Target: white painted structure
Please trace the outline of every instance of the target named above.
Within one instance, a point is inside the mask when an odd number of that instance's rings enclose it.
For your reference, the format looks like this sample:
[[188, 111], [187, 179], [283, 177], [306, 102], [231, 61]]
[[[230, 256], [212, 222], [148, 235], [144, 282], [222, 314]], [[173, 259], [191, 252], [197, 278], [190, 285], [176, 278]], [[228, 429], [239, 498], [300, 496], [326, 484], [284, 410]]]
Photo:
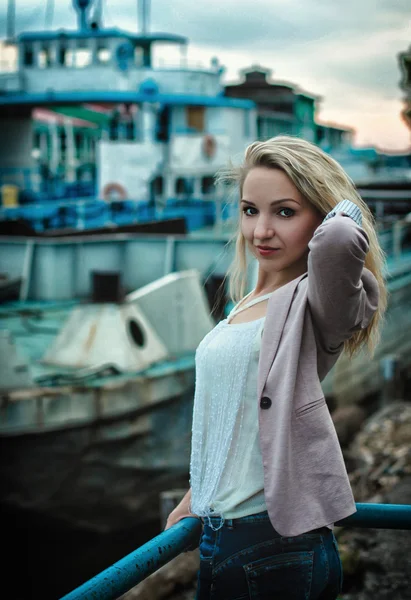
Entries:
[[[86, 304], [74, 308], [64, 326], [48, 349], [42, 360], [45, 364], [76, 368], [114, 366], [122, 371], [138, 371], [167, 358], [167, 350], [153, 329], [145, 316], [137, 306], [129, 304]], [[133, 326], [141, 333], [141, 343], [133, 338]]]
[[170, 356], [185, 353], [194, 352], [202, 339], [216, 325], [211, 316], [200, 273], [197, 269], [190, 269], [168, 274], [142, 287], [126, 296], [126, 302], [138, 307], [150, 322], [152, 327], [165, 345]]

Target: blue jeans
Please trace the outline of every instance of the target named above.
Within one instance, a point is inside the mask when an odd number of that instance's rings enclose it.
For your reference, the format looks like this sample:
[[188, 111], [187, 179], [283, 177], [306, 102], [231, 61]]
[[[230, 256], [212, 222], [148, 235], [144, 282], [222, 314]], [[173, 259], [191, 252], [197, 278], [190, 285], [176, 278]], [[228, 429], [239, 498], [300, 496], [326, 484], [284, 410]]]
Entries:
[[[227, 519], [221, 529], [214, 531], [205, 518], [200, 544], [200, 568], [198, 574], [196, 600], [335, 600], [341, 591], [343, 578], [342, 567], [336, 538], [331, 530], [325, 527], [292, 537], [281, 536], [272, 526], [267, 512], [264, 512], [237, 519]], [[214, 528], [220, 523], [219, 517], [210, 517]]]

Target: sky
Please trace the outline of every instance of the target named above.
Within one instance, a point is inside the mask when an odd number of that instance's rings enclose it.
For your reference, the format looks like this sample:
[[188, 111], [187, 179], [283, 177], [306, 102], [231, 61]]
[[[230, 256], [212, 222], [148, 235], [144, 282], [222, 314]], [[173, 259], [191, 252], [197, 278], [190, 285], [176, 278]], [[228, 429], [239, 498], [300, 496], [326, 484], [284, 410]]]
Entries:
[[[401, 71], [397, 55], [411, 47], [411, 0], [253, 0], [207, 0], [201, 3], [193, 0], [151, 0], [149, 10], [149, 30], [183, 35], [189, 37], [188, 61], [208, 64], [214, 56], [225, 66], [224, 84], [241, 80], [240, 70], [257, 64], [272, 71], [272, 80], [291, 83], [319, 98], [317, 114], [317, 121], [355, 128], [354, 145], [359, 146], [374, 146], [381, 150], [402, 151], [411, 149], [411, 133], [401, 119], [404, 92], [400, 89]], [[25, 0], [16, 0], [16, 32], [43, 29], [46, 23], [53, 28], [76, 28], [77, 18], [70, 0]], [[138, 18], [138, 0], [102, 0], [104, 24], [138, 32], [141, 28]], [[7, 0], [0, 0], [0, 37], [5, 37]]]

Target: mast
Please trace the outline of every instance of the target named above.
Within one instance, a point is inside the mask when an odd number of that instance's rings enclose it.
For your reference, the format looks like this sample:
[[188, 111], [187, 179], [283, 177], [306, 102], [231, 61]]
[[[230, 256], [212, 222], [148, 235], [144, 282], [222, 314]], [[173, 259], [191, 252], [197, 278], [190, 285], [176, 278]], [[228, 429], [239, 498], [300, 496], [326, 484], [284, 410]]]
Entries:
[[95, 3], [93, 13], [91, 20], [91, 26], [98, 29], [102, 27], [103, 13], [103, 0], [95, 0]]
[[140, 29], [142, 34], [145, 35], [148, 33], [149, 24], [149, 17], [150, 7], [149, 0], [139, 0], [139, 25], [141, 22], [141, 27]]
[[80, 30], [84, 30], [89, 29], [88, 13], [93, 0], [73, 0], [73, 5], [78, 14], [78, 25]]
[[12, 42], [15, 37], [15, 21], [16, 13], [15, 0], [8, 0], [7, 19], [7, 41]]

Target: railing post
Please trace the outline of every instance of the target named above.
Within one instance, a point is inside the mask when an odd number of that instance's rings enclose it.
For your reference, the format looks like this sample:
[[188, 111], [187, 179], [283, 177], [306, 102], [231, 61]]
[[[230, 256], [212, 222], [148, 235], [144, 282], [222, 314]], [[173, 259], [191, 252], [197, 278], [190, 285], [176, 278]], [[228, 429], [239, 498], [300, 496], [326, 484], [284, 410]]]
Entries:
[[393, 255], [395, 259], [400, 259], [402, 252], [402, 239], [403, 235], [404, 223], [402, 220], [394, 221], [393, 228]]
[[403, 392], [402, 387], [402, 381], [399, 356], [393, 355], [387, 355], [381, 359], [380, 363], [383, 379], [383, 384], [380, 399], [380, 408], [383, 408], [391, 404], [393, 401], [402, 399]]
[[23, 267], [22, 272], [22, 282], [20, 290], [19, 299], [21, 301], [26, 301], [28, 297], [31, 279], [32, 278], [33, 258], [34, 251], [35, 245], [35, 241], [30, 239], [26, 243]]
[[375, 212], [376, 220], [379, 220], [383, 218], [384, 216], [384, 202], [382, 201], [376, 201], [375, 206]]
[[176, 489], [174, 490], [165, 491], [160, 493], [160, 506], [161, 526], [163, 530], [166, 525], [167, 519], [169, 515], [172, 511], [180, 502], [188, 490]]

